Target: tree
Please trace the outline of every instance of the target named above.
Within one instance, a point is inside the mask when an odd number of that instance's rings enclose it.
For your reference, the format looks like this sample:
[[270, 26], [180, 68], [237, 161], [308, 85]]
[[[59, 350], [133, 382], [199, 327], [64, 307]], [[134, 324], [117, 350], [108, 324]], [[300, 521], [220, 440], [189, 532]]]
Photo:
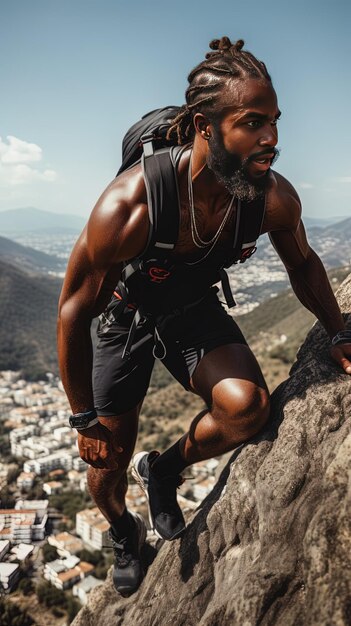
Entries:
[[17, 466], [16, 467], [12, 467], [12, 468], [8, 470], [7, 477], [7, 481], [8, 485], [9, 485], [16, 482], [17, 478], [21, 472], [21, 467]]
[[81, 561], [85, 561], [94, 565], [103, 564], [105, 560], [103, 554], [99, 551], [95, 550], [97, 551], [92, 552], [89, 550], [84, 548], [80, 551], [77, 554]]
[[36, 593], [40, 604], [43, 604], [47, 607], [57, 606], [61, 607], [66, 608], [66, 597], [63, 591], [58, 589], [52, 585], [48, 582], [43, 582], [38, 585], [36, 589]]
[[67, 616], [70, 624], [79, 611], [81, 607], [80, 603], [74, 598], [71, 596], [67, 596]]
[[32, 580], [29, 578], [24, 578], [19, 582], [18, 589], [18, 590], [22, 592], [25, 596], [32, 594], [34, 591], [34, 586]]
[[43, 557], [45, 563], [50, 562], [55, 560], [60, 557], [59, 556], [55, 547], [47, 543], [42, 547], [42, 551]]
[[34, 620], [28, 615], [26, 611], [22, 610], [19, 606], [3, 598], [0, 598], [0, 620], [1, 626], [30, 626], [35, 625]]

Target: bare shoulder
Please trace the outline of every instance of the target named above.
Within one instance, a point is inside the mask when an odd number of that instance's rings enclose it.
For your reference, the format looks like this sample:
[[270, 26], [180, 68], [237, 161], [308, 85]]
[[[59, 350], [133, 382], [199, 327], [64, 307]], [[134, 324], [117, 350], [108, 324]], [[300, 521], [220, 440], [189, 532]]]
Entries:
[[301, 216], [301, 204], [300, 199], [293, 185], [284, 177], [276, 171], [271, 171], [269, 185], [266, 197], [266, 212], [262, 232], [269, 232], [279, 230], [295, 230], [299, 224]]
[[87, 250], [91, 255], [95, 266], [99, 266], [99, 260], [104, 264], [106, 255], [115, 263], [131, 258], [139, 254], [145, 247], [148, 235], [149, 224], [146, 192], [144, 180], [140, 164], [136, 166], [114, 179], [106, 188], [98, 200], [91, 214], [85, 230], [85, 235]]

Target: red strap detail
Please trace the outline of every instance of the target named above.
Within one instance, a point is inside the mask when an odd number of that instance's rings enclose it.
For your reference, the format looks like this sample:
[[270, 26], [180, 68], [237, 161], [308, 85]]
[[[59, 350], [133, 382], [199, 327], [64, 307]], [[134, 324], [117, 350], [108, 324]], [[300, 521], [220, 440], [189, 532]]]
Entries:
[[163, 268], [157, 267], [158, 266], [153, 266], [149, 268], [148, 273], [152, 281], [155, 282], [159, 283], [164, 281], [165, 280], [170, 276], [170, 272]]

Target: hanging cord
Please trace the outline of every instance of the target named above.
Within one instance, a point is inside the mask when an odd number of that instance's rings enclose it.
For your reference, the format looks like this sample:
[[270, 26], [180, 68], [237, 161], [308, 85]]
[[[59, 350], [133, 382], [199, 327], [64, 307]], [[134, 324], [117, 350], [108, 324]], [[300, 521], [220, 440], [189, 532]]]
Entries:
[[[160, 335], [156, 326], [155, 327], [154, 333], [155, 343], [152, 353], [154, 357], [160, 360], [163, 360], [166, 356], [167, 352], [166, 347], [160, 336]], [[163, 351], [161, 357], [158, 353], [158, 348], [161, 347]]]

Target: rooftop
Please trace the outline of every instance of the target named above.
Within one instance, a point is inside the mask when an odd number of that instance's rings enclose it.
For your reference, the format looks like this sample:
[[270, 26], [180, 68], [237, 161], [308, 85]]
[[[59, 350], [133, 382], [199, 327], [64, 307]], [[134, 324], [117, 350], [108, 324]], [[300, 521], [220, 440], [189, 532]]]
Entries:
[[10, 577], [19, 567], [19, 564], [12, 563], [8, 563], [0, 562], [0, 576]]
[[59, 573], [57, 578], [63, 582], [65, 582], [80, 575], [81, 572], [78, 566], [64, 572]]
[[93, 564], [87, 562], [81, 561], [78, 566], [83, 573], [89, 572], [95, 569], [94, 565], [91, 565]]

